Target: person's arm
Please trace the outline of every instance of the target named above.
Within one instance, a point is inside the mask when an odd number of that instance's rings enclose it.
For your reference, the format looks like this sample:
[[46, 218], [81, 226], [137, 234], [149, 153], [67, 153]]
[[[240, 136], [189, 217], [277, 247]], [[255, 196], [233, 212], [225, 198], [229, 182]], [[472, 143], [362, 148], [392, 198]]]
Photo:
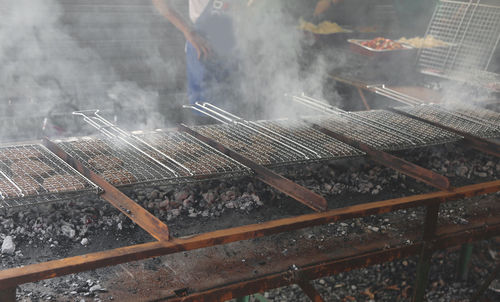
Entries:
[[319, 0], [316, 5], [314, 12], [314, 16], [319, 16], [326, 12], [331, 6], [332, 3], [335, 4], [342, 2], [344, 0]]
[[194, 31], [190, 25], [173, 7], [170, 0], [152, 0], [153, 4], [162, 15], [166, 18], [178, 29], [182, 32], [187, 40], [194, 46], [196, 50], [198, 55], [198, 59], [202, 58], [206, 58], [211, 54], [211, 50], [206, 40]]

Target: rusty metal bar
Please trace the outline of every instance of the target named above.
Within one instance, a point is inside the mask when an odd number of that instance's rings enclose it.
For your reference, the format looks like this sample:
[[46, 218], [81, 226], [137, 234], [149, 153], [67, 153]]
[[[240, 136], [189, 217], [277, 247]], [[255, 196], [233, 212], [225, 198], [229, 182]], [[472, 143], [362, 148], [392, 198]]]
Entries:
[[[74, 273], [140, 260], [171, 254], [182, 251], [187, 251], [261, 237], [330, 223], [360, 217], [378, 214], [436, 203], [441, 203], [500, 191], [500, 180], [490, 182], [460, 187], [451, 192], [436, 192], [352, 206], [340, 209], [331, 210], [323, 213], [317, 213], [282, 219], [251, 225], [216, 231], [185, 238], [175, 239], [168, 241], [147, 243], [100, 252], [41, 263], [0, 271], [0, 290], [11, 288], [21, 284], [43, 280]], [[483, 229], [488, 236], [498, 235], [499, 229], [487, 229], [484, 224], [476, 225], [470, 221], [469, 226]], [[467, 242], [459, 238], [452, 237], [447, 239], [457, 245]], [[436, 242], [432, 245], [436, 248], [445, 248], [442, 242]], [[491, 219], [490, 224], [500, 223]], [[447, 235], [438, 231], [439, 236]]]
[[371, 109], [368, 103], [364, 93], [362, 89], [363, 88], [357, 87], [357, 90], [362, 100], [366, 110], [371, 110]]
[[457, 134], [464, 137], [464, 139], [467, 145], [479, 151], [492, 155], [496, 157], [500, 157], [500, 144], [489, 140], [478, 137], [462, 131], [457, 130], [453, 128], [445, 126], [436, 122], [419, 117], [411, 115], [403, 111], [396, 108], [390, 108], [389, 110], [423, 122], [425, 122], [432, 125], [446, 130]]
[[313, 192], [306, 188], [301, 186], [282, 176], [260, 165], [238, 153], [224, 146], [216, 141], [201, 134], [186, 126], [181, 124], [178, 129], [193, 136], [232, 158], [253, 170], [256, 174], [256, 178], [271, 186], [281, 192], [291, 197], [318, 212], [327, 210], [327, 202], [325, 198]]
[[71, 157], [58, 146], [45, 137], [43, 142], [46, 147], [78, 171], [105, 191], [99, 196], [110, 203], [156, 239], [161, 241], [170, 239], [168, 226], [166, 225], [156, 217], [140, 206], [101, 177], [92, 171], [83, 166], [80, 162]]
[[302, 280], [297, 283], [297, 284], [308, 297], [314, 302], [324, 302], [324, 300], [313, 285], [309, 282], [305, 280]]
[[[175, 302], [202, 301], [211, 301], [228, 300], [238, 296], [249, 295], [255, 292], [260, 292], [300, 282], [302, 280], [314, 280], [319, 278], [390, 261], [409, 257], [418, 253], [423, 248], [423, 243], [417, 243], [410, 246], [403, 246], [395, 248], [385, 249], [383, 241], [369, 247], [363, 245], [354, 247], [351, 252], [358, 251], [355, 254], [338, 256], [338, 258], [324, 263], [316, 264], [298, 268], [296, 271], [285, 271], [250, 280], [242, 281], [241, 283], [224, 285], [220, 287], [204, 290], [185, 297], [166, 297], [163, 301]], [[500, 221], [497, 219], [497, 224], [493, 225], [488, 228], [467, 228], [461, 227], [462, 230], [458, 232], [446, 233], [447, 227], [443, 227], [443, 235], [434, 239], [435, 243], [430, 251], [432, 251], [458, 245], [471, 240], [479, 240], [493, 236], [500, 233]]]
[[339, 140], [363, 151], [369, 156], [371, 160], [407, 175], [441, 190], [450, 190], [450, 183], [448, 178], [439, 174], [397, 157], [385, 152], [374, 149], [366, 144], [354, 140], [344, 135], [337, 133], [313, 123], [312, 126], [323, 133]]

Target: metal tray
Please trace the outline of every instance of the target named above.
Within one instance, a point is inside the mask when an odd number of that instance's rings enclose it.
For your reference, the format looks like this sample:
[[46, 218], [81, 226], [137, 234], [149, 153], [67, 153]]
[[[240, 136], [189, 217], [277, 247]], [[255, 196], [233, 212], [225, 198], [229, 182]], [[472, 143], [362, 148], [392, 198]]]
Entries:
[[354, 52], [369, 56], [379, 56], [382, 54], [387, 55], [385, 54], [402, 53], [406, 53], [410, 51], [410, 53], [416, 52], [417, 49], [410, 45], [400, 43], [405, 48], [401, 49], [393, 49], [395, 50], [388, 49], [374, 49], [361, 44], [361, 43], [367, 41], [371, 40], [357, 39], [348, 39], [347, 42], [350, 43], [350, 49]]

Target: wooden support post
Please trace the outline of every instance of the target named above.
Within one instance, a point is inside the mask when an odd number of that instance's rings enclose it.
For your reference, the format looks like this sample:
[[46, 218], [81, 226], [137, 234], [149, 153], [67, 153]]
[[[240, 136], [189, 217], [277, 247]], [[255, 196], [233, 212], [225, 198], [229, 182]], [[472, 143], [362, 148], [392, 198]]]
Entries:
[[321, 296], [317, 291], [315, 287], [307, 281], [304, 280], [297, 283], [307, 296], [314, 302], [324, 302], [324, 300]]
[[0, 291], [0, 301], [3, 302], [15, 302], [16, 300], [16, 287], [12, 287], [14, 288], [9, 288], [1, 290]]
[[459, 261], [457, 267], [457, 279], [459, 280], [463, 280], [463, 281], [467, 280], [468, 272], [473, 249], [473, 244], [471, 243], [467, 243], [463, 245], [462, 244]]
[[427, 206], [426, 215], [424, 227], [423, 240], [424, 241], [420, 255], [419, 262], [417, 267], [416, 278], [413, 297], [411, 302], [420, 302], [424, 301], [425, 293], [427, 285], [432, 256], [433, 252], [431, 244], [431, 240], [435, 237], [437, 226], [437, 222], [440, 204], [436, 203]]
[[250, 296], [246, 296], [242, 297], [236, 298], [236, 302], [249, 302], [250, 300]]

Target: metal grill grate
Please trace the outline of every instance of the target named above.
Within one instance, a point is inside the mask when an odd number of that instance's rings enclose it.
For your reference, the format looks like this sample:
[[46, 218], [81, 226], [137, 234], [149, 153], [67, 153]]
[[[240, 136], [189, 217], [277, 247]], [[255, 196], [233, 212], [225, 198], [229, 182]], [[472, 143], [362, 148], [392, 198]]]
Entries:
[[273, 166], [280, 166], [295, 163], [304, 163], [310, 160], [307, 155], [299, 153], [281, 144], [277, 141], [250, 129], [241, 124], [226, 124], [222, 125], [200, 126], [194, 129], [203, 135], [211, 138], [229, 148], [262, 165]]
[[359, 142], [365, 143], [373, 148], [386, 151], [403, 149], [416, 147], [417, 145], [410, 140], [405, 138], [403, 139], [397, 135], [389, 133], [359, 122], [345, 117], [335, 115], [331, 115], [327, 117], [311, 118], [307, 120], [309, 121], [334, 132], [351, 138]]
[[40, 145], [22, 145], [16, 146], [0, 148], [0, 208], [14, 207], [69, 199], [84, 195], [98, 192], [98, 187], [86, 179], [75, 170], [44, 147]]
[[500, 137], [500, 125], [498, 122], [500, 118], [500, 114], [490, 111], [482, 109], [470, 107], [466, 108], [462, 107], [459, 109], [449, 109], [436, 105], [419, 105], [421, 106], [407, 107], [400, 107], [396, 109], [414, 116], [428, 120], [456, 130], [483, 138], [491, 138]]
[[[168, 155], [181, 164], [186, 167], [192, 172], [194, 177], [202, 176], [213, 177], [231, 177], [249, 175], [251, 170], [216, 150], [193, 137], [188, 134], [174, 131], [163, 131], [140, 135], [141, 138], [162, 152]], [[162, 160], [162, 158], [157, 159]]]
[[445, 76], [456, 76], [457, 72], [466, 75], [469, 70], [485, 71], [488, 67], [500, 37], [500, 6], [482, 4], [478, 1], [454, 1], [442, 0], [438, 3], [426, 34], [448, 43], [449, 47], [424, 48], [420, 51], [418, 63], [420, 69], [428, 73]]
[[287, 140], [296, 142], [302, 146], [301, 150], [314, 160], [326, 160], [344, 158], [349, 157], [360, 156], [365, 153], [335, 139], [328, 136], [306, 124], [307, 123], [296, 121], [283, 120], [279, 121], [260, 121], [255, 123], [287, 139], [286, 140], [278, 136], [275, 136], [278, 140], [287, 142]]
[[392, 112], [380, 110], [372, 110], [374, 111], [352, 112], [346, 112], [331, 115], [327, 117], [312, 118], [308, 120], [325, 128], [371, 146], [373, 148], [384, 151], [392, 151], [408, 149], [449, 142], [458, 140], [460, 137], [448, 131], [443, 130], [433, 126]]
[[403, 115], [388, 111], [382, 110], [374, 110], [370, 111], [364, 111], [357, 113], [350, 113], [353, 114], [358, 114], [391, 131], [397, 132], [404, 136], [405, 136], [412, 140], [416, 145], [423, 146], [447, 143], [460, 140], [462, 137], [454, 133], [415, 119], [410, 118]]
[[[123, 186], [135, 184], [150, 183], [176, 183], [184, 181], [186, 177], [191, 176], [188, 172], [175, 165], [169, 166], [169, 169], [153, 161], [146, 155], [118, 140], [110, 139], [85, 138], [76, 141], [62, 142], [57, 144], [72, 157], [82, 162], [83, 164], [115, 186]], [[149, 154], [154, 158], [156, 154]]]

